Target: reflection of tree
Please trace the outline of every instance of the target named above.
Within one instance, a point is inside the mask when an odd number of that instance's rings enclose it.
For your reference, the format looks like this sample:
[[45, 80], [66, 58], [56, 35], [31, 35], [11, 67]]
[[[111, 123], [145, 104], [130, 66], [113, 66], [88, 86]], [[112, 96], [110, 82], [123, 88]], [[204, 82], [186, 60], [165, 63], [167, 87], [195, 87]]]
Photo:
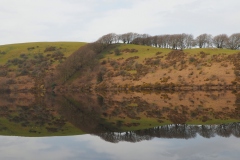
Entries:
[[152, 138], [152, 136], [146, 135], [139, 135], [135, 132], [131, 131], [127, 132], [121, 132], [123, 133], [117, 132], [109, 132], [96, 134], [106, 141], [113, 142], [111, 143], [116, 143], [122, 141], [135, 142], [139, 142], [143, 140], [151, 140]]
[[215, 126], [213, 125], [201, 125], [198, 130], [200, 132], [198, 132], [201, 136], [206, 138], [210, 138], [215, 136], [214, 129], [215, 131]]
[[232, 133], [235, 137], [240, 137], [240, 127], [239, 123], [231, 123], [233, 124], [229, 124], [231, 125]]
[[141, 135], [142, 134], [146, 134], [146, 133], [150, 136], [162, 138], [180, 138], [187, 139], [196, 137], [196, 131], [194, 126], [190, 126], [185, 124], [183, 125], [167, 125], [153, 128], [149, 129], [143, 131], [137, 131], [137, 134]]
[[230, 136], [232, 133], [232, 129], [231, 125], [227, 125], [221, 124], [223, 125], [217, 125], [216, 129], [215, 130], [216, 134], [223, 137], [230, 137]]
[[155, 137], [160, 138], [177, 138], [184, 139], [195, 138], [197, 134], [201, 135], [203, 137], [208, 138], [215, 137], [215, 135], [226, 137], [233, 135], [236, 137], [240, 137], [240, 123], [229, 123], [231, 124], [210, 125], [185, 125], [187, 124], [180, 125], [168, 125], [151, 128], [142, 130], [125, 132], [112, 132], [102, 133], [96, 134], [105, 140], [114, 143], [116, 143], [120, 141], [137, 142], [144, 140], [150, 140]]

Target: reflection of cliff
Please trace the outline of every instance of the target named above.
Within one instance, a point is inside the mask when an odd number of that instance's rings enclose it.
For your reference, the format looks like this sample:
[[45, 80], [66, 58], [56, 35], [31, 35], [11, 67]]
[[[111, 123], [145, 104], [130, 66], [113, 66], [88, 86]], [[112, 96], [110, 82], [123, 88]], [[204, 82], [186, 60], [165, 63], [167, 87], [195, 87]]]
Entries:
[[135, 130], [138, 128], [149, 128], [153, 126], [158, 126], [163, 123], [172, 124], [200, 123], [202, 124], [207, 122], [212, 124], [217, 123], [224, 123], [225, 121], [230, 119], [234, 121], [240, 120], [240, 115], [238, 111], [238, 107], [234, 104], [238, 102], [234, 93], [222, 91], [224, 92], [187, 92], [165, 93], [153, 93], [149, 94], [137, 93], [136, 92], [132, 93], [102, 94], [102, 96], [87, 94], [78, 94], [62, 97], [56, 97], [57, 101], [56, 106], [58, 106], [57, 110], [64, 118], [75, 126], [87, 133], [101, 133], [111, 131]]
[[13, 93], [9, 94], [0, 94], [0, 107], [2, 106], [6, 106], [13, 107], [21, 105], [27, 105], [25, 106], [29, 105], [35, 101], [35, 98], [33, 94], [29, 93]]
[[126, 94], [127, 93], [108, 94], [104, 96], [104, 105], [108, 107], [104, 111], [104, 116], [110, 119], [114, 117], [121, 121], [125, 121], [125, 119], [131, 119], [140, 120], [146, 118], [155, 118], [159, 122], [163, 122], [167, 120], [173, 123], [178, 124], [183, 124], [187, 122], [196, 121], [201, 122], [205, 122], [213, 120], [218, 120], [223, 121], [227, 119], [240, 119], [239, 109], [238, 105], [239, 97], [236, 101], [236, 95], [229, 91], [215, 92], [206, 92], [198, 91], [196, 92], [185, 92], [163, 93], [155, 93], [147, 94], [139, 93], [135, 92]]
[[[56, 135], [66, 135], [86, 133], [97, 134], [106, 139], [113, 142], [119, 141], [114, 132], [130, 131], [122, 137], [124, 133], [118, 134], [118, 137], [127, 141], [140, 141], [143, 139], [151, 139], [152, 129], [144, 130], [144, 135], [140, 136], [142, 132], [133, 132], [133, 130], [137, 130], [151, 128], [155, 126], [162, 126], [154, 129], [162, 132], [155, 132], [161, 137], [165, 137], [192, 138], [199, 134], [205, 137], [211, 137], [217, 134], [222, 136], [226, 136], [230, 134], [238, 135], [238, 129], [229, 131], [229, 126], [222, 126], [217, 128], [213, 125], [209, 126], [191, 126], [185, 124], [217, 124], [229, 122], [236, 122], [240, 121], [240, 94], [234, 94], [230, 92], [197, 92], [154, 93], [149, 94], [137, 93], [109, 93], [101, 94], [101, 96], [87, 93], [59, 96], [46, 95], [45, 97], [39, 97], [32, 95], [0, 95], [0, 134], [9, 135], [37, 136]], [[167, 124], [179, 124], [165, 126]], [[141, 137], [136, 137], [135, 134]], [[236, 128], [239, 128], [237, 124]]]
[[144, 140], [150, 140], [155, 137], [160, 138], [173, 138], [186, 139], [195, 138], [198, 134], [205, 138], [209, 138], [217, 136], [216, 135], [224, 137], [229, 137], [232, 135], [236, 137], [240, 137], [240, 123], [230, 123], [232, 124], [211, 125], [185, 125], [187, 124], [179, 125], [168, 125], [151, 128], [143, 130], [134, 131], [122, 132], [109, 132], [105, 133], [97, 134], [99, 136], [103, 139], [110, 142], [115, 143], [122, 141], [134, 142], [138, 142]]

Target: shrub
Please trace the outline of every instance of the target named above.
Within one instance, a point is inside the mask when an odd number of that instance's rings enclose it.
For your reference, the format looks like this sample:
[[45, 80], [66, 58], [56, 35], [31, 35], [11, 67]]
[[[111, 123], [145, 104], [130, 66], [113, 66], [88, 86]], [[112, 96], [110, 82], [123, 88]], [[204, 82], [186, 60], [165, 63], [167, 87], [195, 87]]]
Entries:
[[52, 58], [57, 57], [63, 57], [65, 55], [60, 51], [56, 51], [52, 54]]
[[19, 76], [20, 74], [21, 76], [29, 74], [28, 70], [27, 69], [24, 69], [20, 70]]
[[126, 71], [124, 70], [120, 70], [119, 73], [120, 75], [125, 76], [126, 75]]
[[11, 78], [12, 79], [8, 79], [6, 82], [6, 84], [15, 84], [17, 82], [15, 80]]
[[27, 55], [23, 53], [24, 54], [20, 54], [20, 58], [27, 59], [28, 59]]
[[111, 71], [107, 73], [108, 78], [109, 77], [113, 77], [114, 73]]
[[131, 49], [130, 52], [132, 53], [137, 52], [139, 51], [135, 49]]
[[117, 56], [121, 55], [121, 53], [119, 49], [118, 48], [114, 50], [115, 55]]
[[7, 53], [4, 51], [0, 51], [0, 55], [1, 54], [3, 55]]
[[55, 51], [56, 49], [56, 47], [52, 46], [48, 46], [50, 47], [46, 47], [44, 51], [44, 52]]
[[117, 64], [116, 64], [113, 66], [114, 70], [118, 69], [119, 65]]
[[21, 64], [20, 60], [21, 61], [23, 61], [17, 58], [15, 58], [9, 61], [10, 62], [14, 65]]
[[104, 65], [108, 62], [105, 60], [104, 60], [100, 63], [103, 65]]
[[153, 61], [154, 66], [155, 65], [159, 65], [160, 63], [160, 61], [161, 60], [157, 59]]
[[194, 62], [196, 59], [194, 57], [190, 57], [189, 60], [190, 63]]
[[126, 61], [130, 61], [136, 59], [140, 58], [138, 57], [140, 56], [133, 56], [135, 57], [130, 57], [126, 59]]
[[157, 52], [156, 55], [159, 55], [163, 52]]
[[99, 83], [103, 81], [103, 73], [102, 72], [98, 72], [97, 77], [97, 82]]
[[110, 65], [113, 66], [119, 63], [115, 62], [117, 61], [112, 60], [111, 62], [110, 60]]
[[5, 70], [0, 70], [0, 77], [5, 77], [7, 75], [7, 71]]
[[32, 50], [36, 48], [34, 47], [31, 47], [27, 48], [27, 50]]

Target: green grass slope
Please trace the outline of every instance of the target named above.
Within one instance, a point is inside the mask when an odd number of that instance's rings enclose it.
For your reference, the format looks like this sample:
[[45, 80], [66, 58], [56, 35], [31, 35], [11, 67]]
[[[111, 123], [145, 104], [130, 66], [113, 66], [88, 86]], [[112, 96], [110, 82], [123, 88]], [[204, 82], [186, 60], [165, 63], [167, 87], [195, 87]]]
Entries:
[[[110, 46], [103, 54], [105, 59], [109, 58], [116, 59], [124, 57], [125, 59], [133, 56], [139, 56], [139, 57], [138, 61], [140, 62], [147, 58], [155, 57], [157, 52], [161, 52], [161, 55], [167, 55], [170, 51], [171, 53], [172, 49], [163, 48], [159, 48], [148, 46], [139, 45], [129, 44], [113, 44], [111, 48]], [[225, 54], [229, 55], [240, 52], [237, 50], [224, 49], [208, 48], [194, 48], [192, 49], [184, 49], [183, 51], [189, 55], [199, 54], [200, 52], [204, 52], [207, 54], [214, 55]], [[116, 49], [120, 49], [118, 50], [122, 51], [120, 55], [116, 55], [114, 54]], [[131, 51], [126, 51], [129, 50]], [[134, 51], [135, 49], [135, 53]]]
[[69, 56], [81, 47], [87, 43], [81, 42], [33, 42], [31, 43], [26, 43], [3, 45], [0, 46], [0, 89], [3, 93], [8, 90], [14, 91], [35, 90], [40, 86], [44, 86], [43, 81], [47, 74], [54, 74], [54, 70], [56, 66], [64, 61]]
[[0, 48], [0, 65], [4, 65], [9, 60], [15, 58], [19, 58], [21, 54], [24, 54], [28, 56], [28, 57], [32, 57], [36, 54], [41, 53], [43, 53], [43, 55], [46, 55], [50, 52], [44, 52], [47, 47], [55, 47], [63, 52], [65, 57], [67, 57], [73, 53], [75, 51], [82, 46], [86, 44], [87, 43], [81, 42], [33, 42], [31, 43], [23, 43], [15, 44], [1, 45]]

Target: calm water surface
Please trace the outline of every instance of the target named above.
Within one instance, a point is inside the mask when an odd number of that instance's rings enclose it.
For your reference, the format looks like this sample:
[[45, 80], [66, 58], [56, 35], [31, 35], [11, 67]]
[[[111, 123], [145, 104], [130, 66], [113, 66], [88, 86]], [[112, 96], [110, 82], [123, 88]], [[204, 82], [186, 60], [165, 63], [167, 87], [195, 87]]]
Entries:
[[81, 94], [58, 96], [49, 95], [44, 97], [26, 94], [10, 95], [0, 95], [0, 135], [0, 159], [26, 159], [33, 160], [52, 159], [67, 160], [90, 159], [118, 159], [137, 159], [193, 160], [239, 160], [240, 152], [240, 112], [239, 93], [225, 92], [196, 92], [192, 93], [188, 92], [180, 93], [124, 93], [110, 94], [106, 93], [97, 95]]

